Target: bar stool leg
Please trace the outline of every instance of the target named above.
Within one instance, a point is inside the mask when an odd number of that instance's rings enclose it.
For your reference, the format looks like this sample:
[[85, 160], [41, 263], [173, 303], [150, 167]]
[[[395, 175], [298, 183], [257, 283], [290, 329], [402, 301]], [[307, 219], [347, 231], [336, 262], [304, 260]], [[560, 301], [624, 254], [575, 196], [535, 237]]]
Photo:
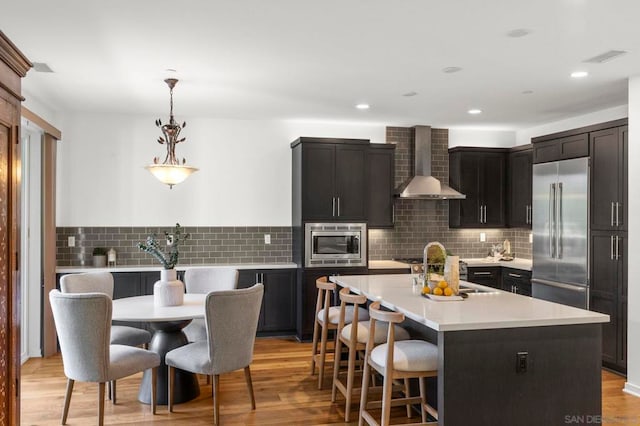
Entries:
[[392, 372], [387, 372], [384, 377], [383, 384], [382, 405], [381, 422], [381, 426], [388, 426], [389, 424], [390, 418], [391, 400], [393, 384], [393, 380], [390, 376]]
[[320, 358], [318, 364], [319, 365], [318, 389], [321, 390], [323, 386], [324, 376], [325, 359], [326, 355], [326, 349], [328, 337], [328, 326], [329, 325], [325, 324], [322, 326], [322, 330], [320, 346]]
[[[333, 379], [332, 386], [332, 394], [331, 403], [336, 402], [337, 390], [336, 384], [339, 379], [339, 374], [340, 364], [339, 360], [338, 355], [335, 355], [336, 359], [334, 361]], [[337, 337], [335, 348], [335, 354], [341, 354], [342, 350], [342, 341]]]
[[[404, 381], [405, 393], [405, 397], [409, 398], [410, 396], [410, 380], [407, 378], [405, 378]], [[411, 404], [406, 404], [407, 417], [412, 419], [413, 415]]]
[[360, 406], [359, 413], [359, 420], [358, 425], [363, 426], [364, 424], [363, 412], [367, 411], [366, 410], [368, 395], [369, 380], [369, 376], [371, 373], [371, 369], [368, 363], [365, 358], [365, 362], [362, 381], [361, 396]]
[[313, 339], [312, 348], [311, 369], [311, 375], [315, 375], [315, 368], [318, 345], [319, 324], [316, 317], [316, 319], [314, 319], [314, 326]]
[[356, 363], [356, 351], [355, 347], [349, 347], [348, 361], [347, 384], [347, 393], [345, 397], [346, 401], [345, 410], [345, 422], [350, 422], [350, 415], [354, 382], [355, 371]]
[[427, 405], [426, 396], [426, 382], [425, 384], [426, 379], [424, 377], [420, 377], [419, 379], [419, 383], [421, 402], [421, 408], [422, 422], [425, 423], [427, 422], [427, 418], [426, 403]]

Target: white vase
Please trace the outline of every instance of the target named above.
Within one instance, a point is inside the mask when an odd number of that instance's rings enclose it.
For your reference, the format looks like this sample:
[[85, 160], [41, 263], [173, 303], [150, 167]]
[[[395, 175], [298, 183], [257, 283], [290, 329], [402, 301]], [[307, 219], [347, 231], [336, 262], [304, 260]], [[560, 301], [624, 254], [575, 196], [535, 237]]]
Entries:
[[174, 268], [168, 270], [164, 269], [161, 272], [161, 279], [154, 284], [154, 302], [155, 306], [163, 307], [170, 306], [178, 306], [183, 304], [184, 298], [184, 285], [181, 281], [177, 279], [177, 272]]

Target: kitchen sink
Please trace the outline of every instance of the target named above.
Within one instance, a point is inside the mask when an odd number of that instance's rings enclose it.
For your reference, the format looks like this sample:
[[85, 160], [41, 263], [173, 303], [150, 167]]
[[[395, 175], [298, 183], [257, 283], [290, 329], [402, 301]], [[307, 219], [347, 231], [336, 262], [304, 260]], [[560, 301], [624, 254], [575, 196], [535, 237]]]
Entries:
[[459, 293], [473, 294], [476, 293], [497, 293], [497, 290], [491, 289], [481, 289], [483, 288], [470, 287], [460, 283], [459, 288]]

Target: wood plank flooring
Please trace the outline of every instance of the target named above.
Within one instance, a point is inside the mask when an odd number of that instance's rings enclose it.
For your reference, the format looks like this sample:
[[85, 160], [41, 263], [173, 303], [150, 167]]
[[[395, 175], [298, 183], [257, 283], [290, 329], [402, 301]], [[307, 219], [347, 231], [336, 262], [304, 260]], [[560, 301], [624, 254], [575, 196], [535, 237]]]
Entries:
[[[272, 338], [256, 340], [254, 361], [251, 367], [257, 406], [257, 411], [251, 411], [249, 398], [242, 371], [221, 376], [220, 420], [223, 425], [308, 425], [343, 424], [344, 401], [340, 396], [336, 404], [331, 404], [330, 373], [328, 366], [326, 373], [325, 390], [317, 391], [317, 376], [311, 377], [309, 373], [310, 344], [301, 344], [293, 340]], [[151, 415], [149, 407], [136, 401], [141, 374], [117, 382], [118, 402], [115, 406], [108, 401], [105, 405], [105, 425], [212, 425], [211, 389], [201, 378], [201, 395], [195, 400], [175, 406], [175, 411], [169, 415], [165, 406], [159, 406], [156, 416]], [[21, 403], [21, 415], [22, 425], [59, 425], [66, 382], [63, 371], [60, 355], [45, 359], [33, 358], [22, 366]], [[621, 391], [625, 378], [603, 370], [603, 417], [605, 425], [640, 425], [640, 400]], [[97, 407], [97, 384], [75, 383], [67, 425], [88, 425], [96, 423]], [[406, 421], [404, 408], [399, 407], [394, 410], [394, 423]], [[353, 424], [357, 424], [357, 411], [353, 416]]]

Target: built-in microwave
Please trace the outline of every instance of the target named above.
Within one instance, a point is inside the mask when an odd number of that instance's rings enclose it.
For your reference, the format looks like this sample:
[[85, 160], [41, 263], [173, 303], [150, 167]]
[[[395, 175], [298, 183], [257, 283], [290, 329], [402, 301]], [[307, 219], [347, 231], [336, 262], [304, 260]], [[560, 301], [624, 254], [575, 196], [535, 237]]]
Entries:
[[305, 223], [305, 267], [339, 266], [343, 267], [356, 266], [367, 266], [367, 228], [366, 223]]

